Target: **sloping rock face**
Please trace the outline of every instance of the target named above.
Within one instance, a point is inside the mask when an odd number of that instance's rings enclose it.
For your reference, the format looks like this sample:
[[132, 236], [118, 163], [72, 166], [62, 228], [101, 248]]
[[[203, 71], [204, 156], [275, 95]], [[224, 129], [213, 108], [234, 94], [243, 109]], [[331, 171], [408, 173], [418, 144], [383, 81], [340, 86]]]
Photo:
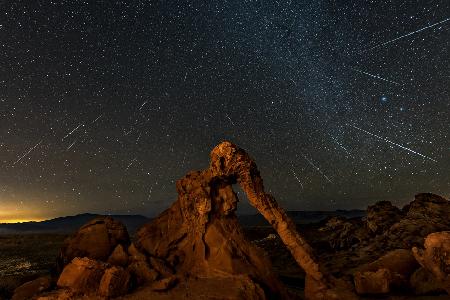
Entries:
[[350, 222], [344, 217], [333, 217], [328, 220], [324, 226], [318, 230], [326, 234], [326, 236], [322, 238], [323, 242], [328, 243], [331, 248], [337, 250], [343, 249], [347, 249], [363, 241], [368, 235], [367, 229], [354, 223]]
[[372, 263], [364, 264], [358, 268], [354, 276], [354, 281], [357, 293], [360, 294], [384, 294], [396, 289], [404, 288], [409, 289], [409, 278], [419, 266], [412, 253], [411, 250], [402, 249], [398, 249], [387, 253]]
[[27, 300], [31, 299], [44, 291], [48, 290], [51, 286], [52, 282], [51, 283], [51, 278], [48, 276], [44, 276], [46, 277], [41, 277], [34, 280], [26, 283], [22, 285], [15, 289], [14, 294], [12, 298], [12, 300]]
[[424, 268], [420, 268], [414, 272], [410, 278], [410, 285], [416, 295], [422, 295], [439, 294], [446, 293], [442, 283], [436, 280], [436, 279], [431, 272]]
[[450, 231], [443, 232], [438, 232], [428, 235], [426, 239], [425, 238], [424, 250], [414, 247], [413, 250], [413, 254], [422, 267], [431, 273], [439, 284], [450, 294]]
[[114, 249], [115, 249], [118, 244], [128, 247], [130, 240], [126, 227], [120, 222], [115, 220], [110, 217], [99, 217], [82, 226], [77, 232], [66, 240], [60, 252], [57, 263], [58, 270], [60, 271], [70, 262], [76, 257], [85, 257], [106, 262]]
[[369, 230], [374, 234], [378, 234], [382, 233], [391, 227], [395, 223], [399, 221], [403, 216], [402, 212], [397, 207], [392, 205], [390, 201], [379, 201], [374, 205], [368, 206], [367, 211], [366, 220], [366, 224]]
[[103, 275], [106, 268], [105, 264], [99, 262], [85, 257], [86, 258], [76, 258], [69, 264], [65, 267], [57, 282], [57, 286], [63, 288], [69, 288], [74, 291], [87, 294], [94, 293], [96, 292], [98, 288]]
[[437, 195], [429, 193], [423, 193], [415, 195], [415, 200], [405, 207], [406, 216], [396, 223], [391, 226], [383, 235], [382, 239], [386, 246], [393, 248], [393, 247], [409, 249], [414, 246], [420, 246], [424, 244], [424, 239], [428, 234], [441, 231], [450, 230], [450, 202], [443, 198]]

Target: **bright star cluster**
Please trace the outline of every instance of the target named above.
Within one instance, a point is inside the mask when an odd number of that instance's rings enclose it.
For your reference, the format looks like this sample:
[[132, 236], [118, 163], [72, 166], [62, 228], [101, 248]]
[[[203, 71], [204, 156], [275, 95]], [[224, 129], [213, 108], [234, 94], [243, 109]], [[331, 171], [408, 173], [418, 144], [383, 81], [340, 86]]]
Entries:
[[[377, 200], [390, 200], [399, 205], [406, 203], [418, 192], [433, 192], [449, 198], [450, 190], [450, 6], [449, 0], [379, 1], [185, 1], [76, 1], [3, 1], [0, 5], [0, 208], [0, 221], [10, 219], [40, 219], [84, 212], [156, 215], [176, 199], [175, 181], [189, 171], [207, 167], [209, 151], [220, 141], [229, 140], [244, 148], [254, 157], [269, 190], [287, 210], [325, 210], [363, 208]], [[241, 203], [242, 212], [248, 211], [248, 204]]]

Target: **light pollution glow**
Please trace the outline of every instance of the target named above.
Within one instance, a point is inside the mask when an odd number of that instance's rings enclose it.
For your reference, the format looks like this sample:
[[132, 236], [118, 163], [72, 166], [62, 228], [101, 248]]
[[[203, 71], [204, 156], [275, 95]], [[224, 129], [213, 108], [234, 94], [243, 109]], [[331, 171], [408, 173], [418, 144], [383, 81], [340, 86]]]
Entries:
[[45, 220], [45, 216], [44, 216], [39, 208], [35, 207], [26, 207], [23, 205], [19, 206], [11, 203], [4, 203], [7, 201], [0, 201], [0, 223], [14, 223], [34, 221], [40, 221]]

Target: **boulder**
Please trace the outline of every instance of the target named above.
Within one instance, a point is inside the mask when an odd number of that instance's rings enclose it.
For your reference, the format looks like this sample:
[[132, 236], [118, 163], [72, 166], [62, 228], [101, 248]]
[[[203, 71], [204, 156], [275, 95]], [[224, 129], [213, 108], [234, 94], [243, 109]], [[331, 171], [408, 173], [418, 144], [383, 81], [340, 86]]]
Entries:
[[164, 278], [160, 280], [158, 280], [152, 283], [151, 286], [152, 290], [157, 291], [166, 291], [176, 285], [178, 278], [175, 276], [169, 276], [171, 277]]
[[338, 250], [347, 249], [354, 245], [359, 243], [368, 236], [367, 231], [364, 227], [349, 221], [343, 217], [331, 217], [325, 224], [323, 227], [319, 228], [319, 231], [323, 232], [325, 235], [320, 241], [328, 243], [331, 248]]
[[429, 271], [424, 268], [420, 268], [414, 272], [410, 278], [410, 285], [414, 291], [415, 295], [423, 295], [438, 294], [445, 293], [445, 289], [443, 287], [441, 282], [437, 281], [435, 277]]
[[174, 274], [174, 272], [170, 266], [163, 260], [155, 257], [150, 257], [150, 265], [160, 274], [164, 277], [169, 277]]
[[129, 272], [121, 267], [115, 266], [107, 269], [102, 277], [98, 291], [98, 294], [101, 296], [111, 298], [120, 296], [124, 295], [129, 291], [130, 283], [130, 276]]
[[30, 299], [47, 290], [51, 287], [52, 283], [50, 276], [44, 276], [28, 282], [16, 288], [13, 295], [12, 300], [26, 300]]
[[146, 261], [136, 261], [132, 263], [128, 266], [128, 270], [131, 274], [136, 282], [138, 286], [154, 282], [158, 277], [159, 275], [155, 270], [150, 268], [150, 267]]
[[428, 235], [425, 240], [424, 247], [426, 249], [420, 249], [416, 247], [413, 248], [413, 254], [422, 267], [428, 270], [450, 295], [450, 231], [445, 231], [443, 232], [438, 232]]
[[380, 269], [374, 272], [369, 271], [363, 272], [356, 272], [354, 279], [355, 287], [357, 293], [361, 295], [368, 294], [385, 294], [390, 292], [390, 286], [392, 278], [391, 273], [388, 269]]
[[401, 219], [403, 215], [399, 208], [392, 205], [390, 201], [380, 201], [373, 205], [368, 206], [366, 214], [366, 226], [372, 233], [377, 234], [383, 233], [385, 231], [392, 225], [397, 222]]
[[132, 244], [128, 247], [129, 259], [129, 261], [133, 262], [134, 261], [146, 261], [147, 259], [146, 255], [141, 252], [136, 248], [134, 243], [130, 243]]
[[66, 266], [58, 279], [57, 286], [61, 288], [68, 288], [73, 291], [87, 294], [92, 293], [96, 293], [98, 289], [101, 280], [106, 268], [105, 264], [94, 260], [89, 258], [74, 258], [71, 263]]
[[413, 255], [412, 251], [404, 249], [397, 249], [389, 252], [375, 261], [371, 263], [365, 264], [357, 268], [357, 271], [361, 273], [368, 272], [376, 272], [381, 269], [385, 269], [389, 270], [391, 275], [390, 287], [403, 287], [407, 285], [409, 278], [415, 270], [419, 268], [419, 265]]
[[408, 218], [415, 219], [426, 219], [435, 222], [440, 222], [446, 226], [450, 226], [450, 218], [448, 217], [450, 214], [450, 202], [441, 196], [430, 193], [422, 193], [415, 195], [415, 200], [410, 203], [405, 210]]
[[387, 250], [400, 248], [407, 249], [414, 247], [421, 247], [424, 242], [424, 238], [431, 233], [450, 230], [450, 202], [440, 196], [428, 193], [416, 194], [414, 201], [407, 205], [402, 210], [403, 216], [399, 221], [395, 223], [382, 233], [375, 237], [371, 242], [371, 246], [373, 250], [379, 253]]
[[125, 267], [128, 263], [128, 255], [121, 244], [118, 244], [108, 259], [108, 261], [107, 262], [112, 265], [115, 265]]
[[110, 217], [98, 217], [83, 226], [74, 234], [65, 241], [58, 258], [58, 269], [60, 270], [75, 257], [85, 257], [106, 262], [112, 252], [119, 243], [127, 247], [129, 243], [129, 236], [126, 228], [121, 222], [117, 221]]

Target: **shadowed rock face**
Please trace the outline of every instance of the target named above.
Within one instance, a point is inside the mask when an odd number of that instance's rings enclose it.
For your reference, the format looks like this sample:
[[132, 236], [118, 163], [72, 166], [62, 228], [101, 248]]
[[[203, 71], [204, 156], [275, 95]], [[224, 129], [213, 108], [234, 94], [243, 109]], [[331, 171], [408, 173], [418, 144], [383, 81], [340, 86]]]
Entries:
[[368, 228], [372, 233], [379, 234], [386, 230], [392, 225], [397, 222], [402, 218], [402, 214], [399, 208], [393, 205], [388, 201], [379, 201], [374, 205], [368, 206], [367, 211], [366, 224]]
[[450, 294], [450, 231], [445, 231], [443, 232], [438, 232], [428, 235], [425, 240], [424, 247], [426, 249], [420, 249], [415, 246], [412, 250], [415, 257], [422, 267], [432, 274], [440, 285]]

